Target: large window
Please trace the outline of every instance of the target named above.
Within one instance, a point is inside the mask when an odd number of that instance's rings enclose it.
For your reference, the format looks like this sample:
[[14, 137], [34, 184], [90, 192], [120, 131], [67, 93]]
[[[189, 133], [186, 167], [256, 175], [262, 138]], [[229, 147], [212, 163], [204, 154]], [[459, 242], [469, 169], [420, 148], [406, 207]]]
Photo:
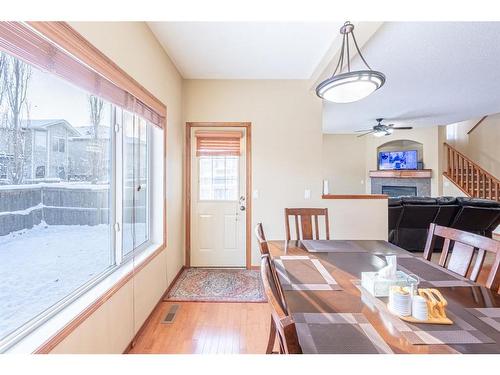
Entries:
[[150, 198], [149, 167], [151, 147], [149, 134], [151, 125], [148, 121], [47, 72], [38, 69], [2, 51], [0, 58], [0, 99], [0, 185], [0, 346], [24, 330], [28, 322], [33, 323], [44, 319], [130, 258], [133, 253], [145, 247], [150, 238]]

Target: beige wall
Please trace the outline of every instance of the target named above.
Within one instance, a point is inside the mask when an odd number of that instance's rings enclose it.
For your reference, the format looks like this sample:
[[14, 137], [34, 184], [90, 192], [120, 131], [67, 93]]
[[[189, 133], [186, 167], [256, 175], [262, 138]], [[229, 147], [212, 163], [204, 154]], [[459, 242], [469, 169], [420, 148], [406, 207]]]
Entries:
[[445, 196], [463, 197], [468, 196], [460, 190], [453, 182], [443, 175], [442, 177], [443, 192], [442, 195]]
[[347, 134], [323, 134], [322, 155], [323, 178], [329, 181], [329, 190], [330, 194], [364, 194], [366, 190], [365, 186], [366, 172], [366, 167], [365, 152], [366, 142], [364, 138], [358, 138], [357, 135]]
[[[173, 279], [183, 263], [182, 192], [182, 144], [183, 134], [181, 120], [182, 78], [145, 23], [124, 22], [104, 23], [99, 22], [85, 23], [80, 22], [70, 24], [99, 49], [167, 105], [167, 181], [167, 249], [160, 254], [103, 305], [54, 349], [53, 353], [121, 353], [126, 347], [165, 291], [169, 282]], [[135, 322], [133, 318], [135, 311]]]
[[[310, 85], [309, 81], [293, 80], [186, 80], [183, 88], [184, 112], [184, 120], [192, 122], [201, 121], [248, 121], [252, 123], [253, 179], [253, 191], [258, 190], [258, 198], [253, 199], [253, 226], [259, 221], [263, 222], [267, 238], [272, 239], [284, 239], [284, 218], [283, 211], [285, 207], [328, 207], [330, 211], [331, 225], [331, 232], [334, 238], [360, 238], [383, 239], [387, 238], [387, 214], [386, 201], [331, 201], [321, 199], [323, 174], [323, 139], [321, 126], [322, 103], [309, 89]], [[253, 264], [258, 265], [259, 257], [255, 241], [253, 239]], [[311, 200], [304, 199], [304, 189], [311, 189]]]
[[448, 125], [446, 128], [446, 142], [467, 156], [480, 166], [498, 178], [500, 178], [500, 114], [488, 116], [469, 136], [467, 133], [480, 119], [479, 118]]
[[431, 182], [431, 195], [437, 196], [442, 194], [442, 153], [443, 131], [444, 127], [435, 126], [402, 131], [395, 131], [393, 135], [378, 138], [370, 135], [359, 138], [355, 135], [341, 134], [324, 134], [322, 155], [323, 177], [329, 180], [331, 194], [358, 194], [371, 193], [371, 182], [369, 176], [369, 170], [377, 170], [378, 160], [377, 148], [385, 143], [397, 140], [410, 140], [422, 143], [423, 147], [423, 158], [424, 168], [433, 169], [433, 176]]

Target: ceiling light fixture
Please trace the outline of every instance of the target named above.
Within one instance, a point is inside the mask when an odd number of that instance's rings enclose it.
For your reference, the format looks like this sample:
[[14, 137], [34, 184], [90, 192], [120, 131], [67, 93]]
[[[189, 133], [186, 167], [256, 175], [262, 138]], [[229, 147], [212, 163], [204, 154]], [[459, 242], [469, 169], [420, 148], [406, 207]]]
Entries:
[[[380, 72], [372, 70], [364, 58], [357, 44], [353, 31], [355, 26], [348, 21], [341, 27], [340, 32], [343, 36], [342, 46], [338, 63], [332, 76], [319, 84], [316, 89], [316, 93], [319, 97], [328, 101], [339, 103], [347, 103], [357, 101], [366, 97], [381, 87], [385, 82], [385, 75]], [[354, 45], [361, 59], [368, 70], [363, 70], [351, 71], [349, 44], [349, 35], [351, 35]], [[344, 55], [346, 55], [347, 73], [341, 73], [344, 66]], [[339, 74], [336, 74], [338, 70]]]

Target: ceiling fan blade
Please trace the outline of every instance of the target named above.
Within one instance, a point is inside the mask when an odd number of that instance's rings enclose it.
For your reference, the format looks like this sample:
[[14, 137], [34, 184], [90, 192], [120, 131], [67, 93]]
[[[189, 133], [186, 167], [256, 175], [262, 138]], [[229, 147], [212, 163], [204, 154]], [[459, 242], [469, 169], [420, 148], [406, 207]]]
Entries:
[[375, 130], [372, 130], [368, 132], [367, 133], [356, 136], [359, 138], [359, 137], [363, 137], [364, 136], [375, 132]]
[[357, 130], [354, 132], [366, 132], [373, 131], [373, 129], [367, 129], [363, 130]]
[[392, 127], [392, 129], [399, 130], [409, 130], [414, 128], [412, 127]]

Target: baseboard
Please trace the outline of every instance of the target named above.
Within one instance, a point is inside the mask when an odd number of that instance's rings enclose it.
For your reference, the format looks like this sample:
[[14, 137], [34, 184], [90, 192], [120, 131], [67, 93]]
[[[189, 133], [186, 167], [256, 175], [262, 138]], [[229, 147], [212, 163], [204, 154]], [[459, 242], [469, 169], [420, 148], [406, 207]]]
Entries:
[[165, 292], [162, 296], [162, 300], [164, 300], [181, 275], [183, 271], [187, 268], [186, 266], [182, 266], [172, 281], [169, 285]]
[[161, 302], [163, 302], [173, 286], [176, 282], [186, 267], [182, 266], [174, 278], [160, 298], [148, 316], [130, 342], [125, 349], [122, 354], [127, 354], [135, 345], [137, 339], [143, 332], [145, 328], [150, 321], [156, 309]]

